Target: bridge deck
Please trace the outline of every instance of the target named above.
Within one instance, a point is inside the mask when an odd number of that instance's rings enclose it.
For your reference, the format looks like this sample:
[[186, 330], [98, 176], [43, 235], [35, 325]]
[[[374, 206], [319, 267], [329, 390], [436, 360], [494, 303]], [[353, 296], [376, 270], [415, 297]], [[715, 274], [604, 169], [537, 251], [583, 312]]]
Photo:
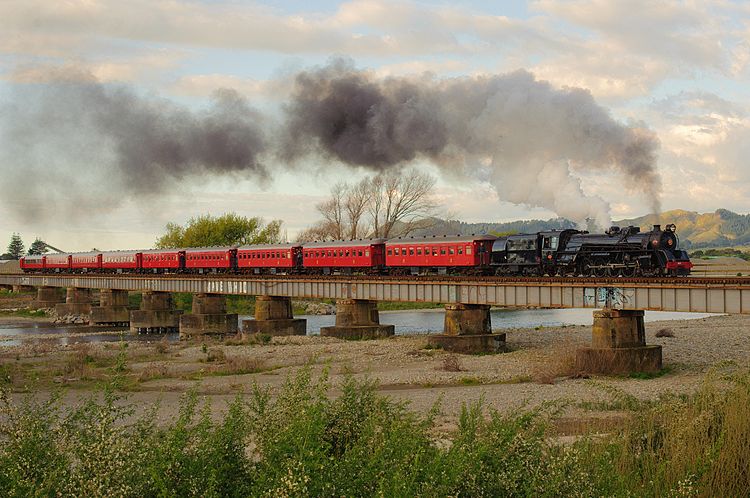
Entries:
[[431, 276], [427, 277], [310, 276], [169, 275], [148, 276], [140, 275], [34, 275], [0, 274], [0, 285], [17, 285], [175, 292], [281, 296], [297, 298], [361, 299], [393, 301], [486, 304], [494, 306], [556, 308], [611, 308], [668, 311], [750, 314], [750, 279], [730, 278], [715, 279], [701, 278], [659, 279], [597, 279], [549, 278], [523, 279]]

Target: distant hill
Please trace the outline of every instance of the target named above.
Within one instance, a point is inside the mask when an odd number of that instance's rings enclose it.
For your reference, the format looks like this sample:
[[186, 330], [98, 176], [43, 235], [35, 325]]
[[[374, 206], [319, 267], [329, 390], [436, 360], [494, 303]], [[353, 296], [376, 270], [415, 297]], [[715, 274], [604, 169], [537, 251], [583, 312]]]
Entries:
[[575, 224], [567, 219], [560, 218], [545, 220], [524, 220], [500, 223], [468, 223], [456, 220], [441, 220], [437, 219], [433, 220], [429, 228], [416, 230], [413, 235], [418, 236], [445, 235], [443, 234], [454, 235], [488, 234], [493, 233], [531, 233], [548, 230], [557, 229], [574, 228]]
[[640, 226], [645, 228], [657, 223], [664, 225], [668, 223], [674, 223], [677, 227], [677, 233], [684, 246], [693, 248], [722, 247], [750, 244], [750, 215], [742, 215], [724, 209], [720, 209], [712, 213], [700, 213], [682, 210], [674, 210], [665, 212], [658, 216], [652, 214], [641, 217], [616, 222], [622, 226], [633, 225]]
[[[615, 225], [622, 226], [635, 225], [645, 230], [656, 224], [664, 225], [674, 223], [683, 246], [687, 248], [725, 247], [737, 245], [750, 245], [750, 215], [738, 214], [724, 209], [720, 209], [712, 213], [700, 213], [683, 210], [672, 210], [656, 215], [652, 214], [636, 218], [614, 221]], [[433, 220], [430, 227], [416, 231], [413, 236], [424, 236], [450, 234], [464, 235], [498, 233], [529, 233], [555, 229], [574, 228], [576, 224], [561, 217], [547, 220], [526, 220], [498, 223], [485, 222], [477, 223], [470, 223], [454, 220]]]

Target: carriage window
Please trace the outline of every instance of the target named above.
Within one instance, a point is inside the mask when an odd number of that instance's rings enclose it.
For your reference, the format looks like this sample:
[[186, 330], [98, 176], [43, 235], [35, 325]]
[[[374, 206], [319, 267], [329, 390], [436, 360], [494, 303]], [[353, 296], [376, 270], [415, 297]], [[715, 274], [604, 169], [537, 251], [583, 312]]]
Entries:
[[363, 256], [363, 251], [361, 250], [358, 251], [358, 256], [361, 256], [359, 257]]
[[350, 256], [350, 252], [349, 250], [345, 250], [345, 256], [348, 257]]
[[432, 250], [432, 254], [433, 256], [437, 256], [438, 254], [438, 249], [437, 247], [433, 247]]
[[422, 255], [422, 249], [423, 248], [419, 247], [417, 249], [417, 255]]
[[368, 257], [370, 256], [370, 252], [369, 250], [365, 250], [365, 256]]
[[444, 247], [440, 249], [440, 253], [441, 255], [445, 255], [446, 254], [446, 250]]
[[400, 248], [395, 248], [394, 251], [394, 252], [397, 257], [400, 253]]
[[414, 249], [415, 248], [411, 247], [409, 249], [409, 255], [412, 256], [414, 255]]
[[471, 246], [466, 246], [466, 253], [467, 255], [471, 255], [472, 254], [472, 250]]
[[558, 248], [559, 238], [557, 237], [552, 237], [551, 240], [550, 248], [554, 250], [555, 250]]
[[387, 254], [388, 256], [392, 256], [393, 254], [393, 253], [392, 249], [388, 249]]
[[454, 255], [455, 254], [455, 250], [454, 247], [450, 247], [449, 249], [449, 253], [450, 255]]

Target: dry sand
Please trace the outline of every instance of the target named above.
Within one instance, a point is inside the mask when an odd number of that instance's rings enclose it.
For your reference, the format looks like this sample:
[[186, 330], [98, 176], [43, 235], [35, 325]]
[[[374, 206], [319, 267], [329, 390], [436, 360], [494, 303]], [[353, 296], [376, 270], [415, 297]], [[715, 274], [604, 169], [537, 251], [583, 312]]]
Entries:
[[[623, 377], [571, 378], [575, 349], [590, 342], [590, 326], [506, 330], [509, 352], [490, 355], [456, 355], [457, 363], [446, 351], [425, 349], [426, 336], [399, 336], [381, 340], [350, 342], [316, 336], [308, 337], [275, 338], [267, 345], [231, 344], [227, 341], [202, 344], [168, 343], [157, 339], [152, 343], [130, 342], [126, 348], [128, 360], [128, 396], [139, 408], [161, 399], [161, 416], [172, 416], [181, 395], [192, 388], [211, 401], [214, 409], [219, 411], [238, 394], [250, 393], [254, 384], [276, 388], [306, 365], [311, 365], [316, 376], [327, 370], [335, 396], [337, 387], [347, 375], [377, 380], [384, 394], [409, 403], [413, 409], [424, 412], [439, 401], [444, 418], [450, 423], [459, 414], [462, 405], [481, 400], [489, 407], [502, 411], [538, 406], [547, 401], [563, 400], [570, 403], [569, 414], [582, 410], [607, 411], [617, 408], [616, 402], [624, 393], [643, 399], [655, 399], [667, 392], [681, 393], [696, 390], [707, 372], [729, 362], [741, 366], [750, 366], [750, 317], [722, 316], [703, 319], [646, 323], [647, 343], [662, 345], [666, 373], [660, 377], [645, 379]], [[65, 399], [71, 403], [92, 391], [97, 383], [111, 376], [111, 367], [120, 347], [117, 343], [58, 346], [42, 343], [3, 347], [0, 341], [0, 362], [13, 372], [13, 385], [18, 397], [37, 378], [34, 389], [44, 394], [65, 385]], [[656, 331], [669, 328], [675, 337], [656, 338]], [[70, 341], [75, 342], [77, 333], [72, 328]], [[79, 358], [90, 357], [84, 365]], [[238, 370], [258, 372], [237, 374]]]

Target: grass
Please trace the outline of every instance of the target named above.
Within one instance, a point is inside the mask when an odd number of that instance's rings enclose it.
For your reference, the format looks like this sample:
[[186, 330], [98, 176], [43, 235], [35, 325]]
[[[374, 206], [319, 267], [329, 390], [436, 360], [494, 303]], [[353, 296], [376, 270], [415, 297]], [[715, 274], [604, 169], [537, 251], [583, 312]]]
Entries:
[[26, 296], [31, 295], [36, 293], [36, 289], [33, 289], [28, 291], [16, 292], [11, 290], [5, 289], [0, 289], [0, 297], [13, 297]]
[[177, 414], [168, 420], [157, 420], [158, 406], [136, 408], [116, 394], [117, 380], [66, 412], [58, 396], [12, 398], [2, 390], [0, 400], [0, 495], [7, 496], [285, 496], [644, 496], [746, 496], [750, 485], [750, 373], [746, 371], [713, 372], [694, 395], [667, 396], [656, 402], [633, 402], [620, 423], [596, 429], [599, 434], [562, 442], [554, 430], [560, 407], [515, 410], [506, 415], [490, 410], [480, 402], [463, 406], [455, 430], [437, 430], [438, 406], [425, 415], [414, 414], [403, 404], [378, 394], [375, 383], [347, 378], [332, 398], [326, 375], [314, 380], [309, 367], [288, 378], [282, 388], [272, 391], [256, 387], [249, 396], [238, 396], [219, 417], [192, 392], [181, 400]]
[[674, 368], [670, 365], [668, 365], [656, 372], [634, 372], [629, 374], [628, 377], [634, 379], [641, 379], [646, 380], [651, 379], [658, 378], [673, 372]]
[[228, 295], [226, 301], [226, 305], [227, 313], [236, 313], [242, 315], [253, 315], [255, 311], [255, 296], [233, 295]]
[[459, 383], [462, 385], [470, 386], [474, 386], [483, 384], [483, 380], [481, 378], [473, 376], [464, 376], [459, 379]]

